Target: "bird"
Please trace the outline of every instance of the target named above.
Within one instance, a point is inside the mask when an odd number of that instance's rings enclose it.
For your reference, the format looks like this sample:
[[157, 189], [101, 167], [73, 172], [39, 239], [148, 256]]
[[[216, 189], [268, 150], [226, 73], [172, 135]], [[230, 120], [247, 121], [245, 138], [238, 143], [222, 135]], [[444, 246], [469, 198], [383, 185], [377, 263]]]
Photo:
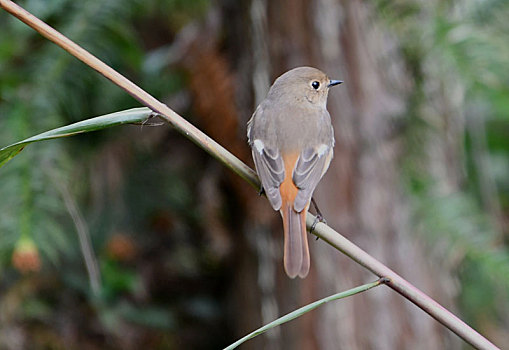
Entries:
[[331, 79], [319, 69], [311, 67], [297, 67], [286, 72], [277, 78], [270, 88], [266, 97], [257, 107], [247, 124], [247, 135], [255, 166], [262, 188], [274, 210], [279, 211], [282, 217], [284, 237], [284, 255], [283, 259], [285, 272], [292, 279], [296, 277], [305, 278], [308, 274], [310, 267], [310, 257], [306, 225], [306, 216], [314, 190], [329, 166], [333, 156], [334, 134], [330, 115], [326, 107], [329, 89], [343, 81]]

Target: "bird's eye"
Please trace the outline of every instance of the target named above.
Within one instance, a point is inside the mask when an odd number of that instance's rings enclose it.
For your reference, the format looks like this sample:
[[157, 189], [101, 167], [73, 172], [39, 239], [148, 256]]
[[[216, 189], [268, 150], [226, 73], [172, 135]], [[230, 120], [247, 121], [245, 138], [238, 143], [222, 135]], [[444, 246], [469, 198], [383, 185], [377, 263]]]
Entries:
[[312, 87], [316, 90], [318, 90], [320, 86], [320, 83], [317, 81], [313, 81], [311, 84]]

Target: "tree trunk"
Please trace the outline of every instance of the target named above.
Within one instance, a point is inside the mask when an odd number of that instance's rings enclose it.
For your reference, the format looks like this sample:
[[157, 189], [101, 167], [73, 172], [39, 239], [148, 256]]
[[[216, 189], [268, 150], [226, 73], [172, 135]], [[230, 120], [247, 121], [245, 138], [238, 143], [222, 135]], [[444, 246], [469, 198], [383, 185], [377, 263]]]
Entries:
[[[230, 1], [221, 8], [221, 31], [224, 35], [222, 50], [217, 43], [212, 49], [219, 55], [231, 56], [234, 66], [228, 68], [230, 77], [228, 88], [235, 92], [238, 123], [230, 132], [236, 134], [237, 139], [222, 138], [227, 147], [235, 143], [236, 154], [252, 165], [245, 140], [245, 124], [259, 101], [264, 98], [270, 84], [278, 75], [296, 66], [308, 65], [320, 68], [332, 78], [345, 80], [345, 84], [330, 91], [328, 108], [333, 120], [336, 138], [335, 155], [328, 172], [317, 188], [314, 197], [329, 224], [361, 247], [447, 307], [453, 307], [452, 298], [437, 281], [450, 281], [449, 273], [430, 263], [424, 246], [412, 232], [408, 199], [401, 184], [400, 163], [404, 150], [399, 122], [407, 107], [406, 102], [414, 83], [411, 73], [405, 69], [397, 48], [399, 43], [385, 29], [369, 2], [358, 0], [347, 1], [327, 0], [253, 0], [249, 2]], [[305, 280], [289, 280], [284, 273], [282, 261], [282, 226], [279, 214], [272, 211], [265, 199], [256, 197], [256, 191], [246, 192], [242, 184], [235, 184], [244, 215], [242, 230], [244, 239], [237, 246], [233, 307], [232, 317], [239, 337], [279, 316], [317, 299], [376, 279], [373, 275], [323, 242], [310, 239], [311, 255], [311, 272]], [[244, 349], [420, 349], [459, 348], [461, 343], [457, 338], [415, 306], [388, 288], [380, 287], [356, 297], [329, 304], [245, 344]], [[214, 130], [213, 123], [205, 130]]]

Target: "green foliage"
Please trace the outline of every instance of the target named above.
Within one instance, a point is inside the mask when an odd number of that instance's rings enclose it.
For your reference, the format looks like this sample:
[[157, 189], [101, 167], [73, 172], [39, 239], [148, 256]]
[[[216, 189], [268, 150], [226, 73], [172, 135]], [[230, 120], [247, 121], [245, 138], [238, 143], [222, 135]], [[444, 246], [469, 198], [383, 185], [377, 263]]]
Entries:
[[[497, 284], [502, 286], [509, 291], [509, 253], [505, 247], [498, 243], [498, 234], [473, 197], [463, 193], [457, 193], [446, 196], [440, 196], [421, 193], [419, 197], [414, 197], [416, 210], [415, 217], [423, 225], [417, 228], [420, 233], [426, 236], [434, 246], [441, 246], [440, 253], [446, 259], [458, 259], [462, 265], [454, 266], [463, 278], [467, 278], [470, 283], [477, 284], [476, 280], [490, 281], [481, 285], [487, 286]], [[475, 279], [471, 272], [467, 274], [463, 271], [475, 271], [479, 274]], [[495, 300], [487, 298], [482, 302], [486, 305]]]
[[[69, 55], [14, 18], [2, 12], [1, 28], [3, 32], [0, 55], [3, 59], [0, 68], [0, 74], [3, 78], [0, 82], [3, 102], [0, 108], [0, 138], [4, 144], [25, 138], [38, 132], [49, 129], [100, 111], [110, 111], [122, 104], [114, 100], [125, 99], [125, 94], [117, 89], [106, 88], [110, 83], [99, 77]], [[73, 232], [73, 226], [66, 217], [67, 225], [63, 225], [61, 213], [65, 213], [66, 209], [54, 184], [54, 178], [47, 169], [71, 168], [72, 164], [65, 149], [58, 143], [48, 143], [32, 150], [18, 162], [0, 173], [0, 182], [8, 185], [0, 187], [1, 207], [0, 230], [5, 233], [0, 240], [0, 251], [7, 255], [12, 248], [12, 239], [2, 239], [6, 236], [24, 234], [32, 236], [43, 252], [44, 257], [56, 262], [60, 254], [71, 247], [69, 232]], [[117, 49], [120, 36], [109, 28], [105, 23], [114, 25], [130, 14], [125, 11], [133, 6], [123, 1], [109, 1], [105, 3], [98, 1], [77, 2], [69, 1], [57, 1], [41, 10], [39, 1], [31, 1], [26, 4], [28, 10], [41, 11], [41, 17], [71, 36], [77, 41], [95, 51], [97, 55], [110, 62], [123, 62], [123, 50]], [[14, 147], [8, 158], [19, 152], [20, 148]], [[125, 51], [136, 52], [134, 44]], [[18, 220], [10, 220], [5, 217], [9, 214]], [[125, 43], [132, 38], [124, 38]]]
[[[135, 252], [128, 262], [111, 257], [104, 252], [113, 233], [125, 228], [136, 234], [139, 227], [145, 227], [157, 208], [148, 209], [141, 214], [134, 208], [125, 208], [123, 183], [113, 190], [108, 182], [102, 197], [97, 195], [97, 178], [93, 178], [102, 157], [116, 147], [121, 153], [116, 156], [134, 155], [133, 161], [142, 163], [146, 146], [136, 142], [125, 128], [112, 133], [102, 132], [75, 137], [64, 141], [53, 140], [32, 145], [0, 169], [0, 268], [3, 290], [14, 297], [3, 299], [2, 308], [9, 307], [18, 317], [1, 317], [0, 328], [19, 327], [30, 334], [28, 348], [62, 348], [58, 324], [62, 322], [79, 329], [78, 333], [88, 338], [79, 346], [97, 347], [97, 343], [116, 343], [125, 337], [120, 328], [136, 323], [138, 333], [159, 338], [163, 348], [174, 341], [155, 332], [174, 328], [178, 317], [171, 306], [143, 296], [147, 277], [131, 265], [138, 248], [134, 239]], [[85, 117], [104, 114], [140, 105], [122, 90], [5, 12], [0, 12], [0, 147], [25, 139], [32, 135], [53, 138], [58, 133], [78, 132], [73, 125], [90, 131], [98, 126], [77, 122]], [[171, 35], [158, 36], [153, 33], [173, 31], [204, 14], [210, 1], [169, 1], [162, 12], [160, 1], [116, 0], [106, 2], [96, 0], [84, 1], [58, 0], [49, 2], [25, 1], [20, 4], [84, 47], [160, 99], [182, 88], [183, 76], [166, 67], [147, 73], [143, 68], [149, 49], [170, 43]], [[62, 188], [68, 190], [77, 203], [87, 225], [94, 249], [98, 254], [102, 287], [98, 296], [91, 293], [76, 233], [76, 226], [62, 197]], [[20, 276], [12, 266], [13, 253], [22, 236], [34, 243], [42, 262], [41, 269], [37, 275]], [[194, 213], [188, 209], [190, 195], [182, 187], [174, 188], [168, 189], [182, 212]], [[20, 151], [25, 144], [21, 143], [0, 151], [3, 163]], [[140, 244], [146, 249], [165, 247], [162, 242]], [[151, 189], [155, 193], [159, 193], [163, 204], [174, 203], [163, 192]], [[133, 207], [146, 192], [139, 192], [132, 202]], [[143, 136], [150, 126], [140, 126], [138, 135]], [[108, 161], [101, 164], [110, 171], [114, 166]], [[135, 184], [150, 184], [150, 178], [144, 178]], [[140, 116], [131, 116], [128, 121], [141, 121]], [[5, 346], [5, 339], [0, 336], [0, 348]], [[108, 120], [109, 125], [125, 122]], [[50, 129], [52, 134], [38, 134]], [[63, 129], [53, 130], [62, 125], [69, 125]], [[150, 258], [161, 259], [156, 253]]]
[[[475, 1], [455, 2], [398, 2], [376, 1], [382, 18], [389, 24], [400, 41], [402, 55], [414, 76], [415, 84], [408, 110], [408, 127], [406, 131], [407, 154], [403, 164], [404, 172], [412, 198], [416, 231], [430, 243], [436, 259], [448, 264], [456, 271], [461, 283], [459, 298], [463, 313], [475, 324], [479, 325], [488, 320], [494, 320], [508, 312], [509, 306], [505, 301], [509, 296], [509, 249], [507, 245], [507, 227], [501, 229], [493, 223], [502, 219], [483, 205], [481, 193], [486, 190], [481, 180], [482, 176], [492, 179], [495, 185], [494, 201], [502, 204], [502, 214], [507, 217], [509, 210], [509, 160], [509, 133], [509, 79], [506, 73], [509, 60], [509, 28], [507, 20], [509, 13], [509, 1]], [[454, 185], [444, 183], [430, 166], [431, 148], [425, 144], [431, 139], [447, 144], [449, 123], [463, 124], [469, 125], [472, 120], [477, 121], [473, 128], [485, 125], [486, 132], [468, 128], [459, 130], [465, 134], [465, 151], [463, 162], [467, 172], [461, 182], [463, 186], [453, 191]], [[478, 141], [474, 146], [472, 138], [486, 137], [486, 145]], [[479, 154], [489, 160], [481, 165], [478, 160]]]
[[116, 262], [105, 258], [101, 267], [101, 275], [103, 279], [103, 287], [101, 296], [103, 300], [112, 302], [117, 298], [119, 294], [130, 293], [134, 292], [138, 282], [137, 277], [133, 272], [125, 268]]

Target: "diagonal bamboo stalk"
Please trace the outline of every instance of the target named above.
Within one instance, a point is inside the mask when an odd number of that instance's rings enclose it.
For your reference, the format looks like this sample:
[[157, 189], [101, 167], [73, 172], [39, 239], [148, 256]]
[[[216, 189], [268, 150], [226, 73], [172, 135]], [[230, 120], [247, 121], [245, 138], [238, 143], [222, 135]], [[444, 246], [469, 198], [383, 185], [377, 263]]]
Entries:
[[[56, 44], [113, 82], [143, 104], [160, 114], [163, 119], [173, 126], [180, 132], [221, 162], [257, 189], [261, 188], [260, 183], [254, 171], [227, 150], [168, 107], [72, 41], [33, 15], [9, 0], [0, 0], [0, 7], [19, 19], [48, 39]], [[361, 249], [324, 223], [319, 223], [315, 228], [313, 233], [379, 277], [386, 279], [386, 284], [419, 307], [468, 343], [478, 349], [498, 349], [496, 346], [449, 311], [383, 264]], [[308, 229], [313, 224], [315, 217], [308, 213], [307, 220]]]

